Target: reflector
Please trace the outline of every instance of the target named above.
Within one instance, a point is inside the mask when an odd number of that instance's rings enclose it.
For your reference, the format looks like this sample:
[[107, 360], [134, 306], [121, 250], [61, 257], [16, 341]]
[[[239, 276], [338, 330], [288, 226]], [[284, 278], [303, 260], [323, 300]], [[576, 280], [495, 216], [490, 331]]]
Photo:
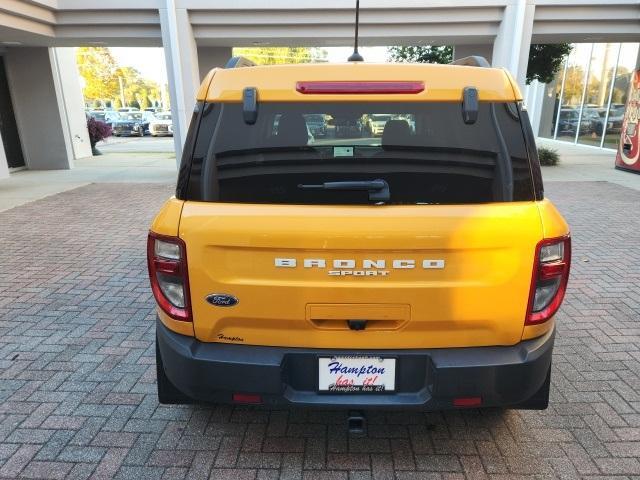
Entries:
[[236, 403], [255, 404], [262, 403], [262, 399], [260, 395], [256, 394], [233, 393], [232, 397], [232, 401]]
[[453, 405], [457, 407], [471, 407], [480, 406], [482, 403], [482, 398], [478, 396], [479, 397], [458, 397], [453, 399]]

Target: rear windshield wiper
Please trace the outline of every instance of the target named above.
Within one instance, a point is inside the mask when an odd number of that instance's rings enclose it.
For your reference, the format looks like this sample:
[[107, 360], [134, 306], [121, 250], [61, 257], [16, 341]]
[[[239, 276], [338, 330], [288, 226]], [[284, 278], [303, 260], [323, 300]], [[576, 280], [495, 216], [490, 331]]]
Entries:
[[383, 178], [370, 181], [349, 181], [327, 182], [320, 184], [299, 184], [297, 188], [304, 190], [343, 190], [364, 191], [368, 191], [369, 195], [369, 201], [382, 203], [390, 201], [390, 191], [388, 183]]

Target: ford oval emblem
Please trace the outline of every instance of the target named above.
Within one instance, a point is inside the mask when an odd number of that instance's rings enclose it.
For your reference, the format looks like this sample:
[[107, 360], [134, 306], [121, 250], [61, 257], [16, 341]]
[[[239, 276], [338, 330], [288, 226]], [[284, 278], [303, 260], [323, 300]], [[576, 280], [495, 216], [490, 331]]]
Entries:
[[207, 296], [206, 301], [214, 306], [229, 307], [235, 306], [239, 301], [235, 296], [227, 294], [221, 294], [215, 293]]

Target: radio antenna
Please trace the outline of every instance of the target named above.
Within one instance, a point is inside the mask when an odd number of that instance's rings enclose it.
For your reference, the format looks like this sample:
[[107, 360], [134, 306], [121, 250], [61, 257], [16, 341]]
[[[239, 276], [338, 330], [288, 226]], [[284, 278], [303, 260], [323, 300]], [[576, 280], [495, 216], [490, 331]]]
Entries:
[[349, 56], [348, 61], [351, 62], [363, 62], [364, 58], [360, 54], [358, 51], [358, 46], [359, 24], [359, 0], [356, 0], [355, 23], [355, 31], [354, 52]]

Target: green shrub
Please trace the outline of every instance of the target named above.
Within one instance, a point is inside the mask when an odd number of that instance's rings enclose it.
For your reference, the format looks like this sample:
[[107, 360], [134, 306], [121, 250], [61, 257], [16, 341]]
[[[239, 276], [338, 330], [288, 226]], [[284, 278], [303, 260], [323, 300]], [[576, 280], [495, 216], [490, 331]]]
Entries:
[[557, 151], [549, 148], [541, 147], [538, 150], [538, 154], [540, 165], [545, 166], [556, 166], [559, 162], [559, 156]]

